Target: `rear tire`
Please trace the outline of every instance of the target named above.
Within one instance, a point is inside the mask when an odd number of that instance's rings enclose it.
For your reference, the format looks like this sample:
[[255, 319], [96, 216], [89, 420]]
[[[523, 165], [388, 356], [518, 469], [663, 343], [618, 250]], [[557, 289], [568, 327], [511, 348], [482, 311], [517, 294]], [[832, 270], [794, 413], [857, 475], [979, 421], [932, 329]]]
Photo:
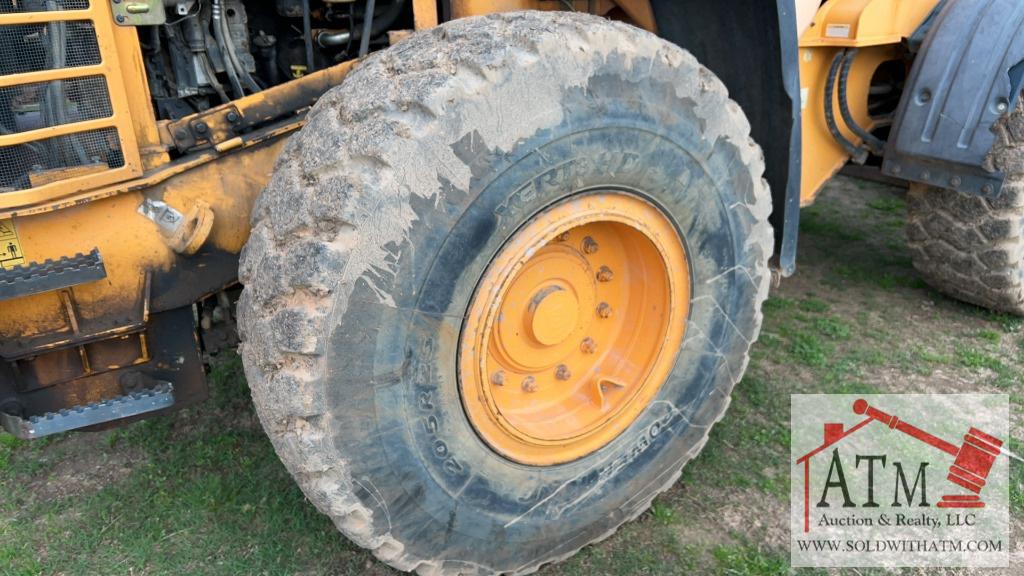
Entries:
[[[749, 125], [721, 83], [688, 53], [636, 28], [579, 14], [525, 12], [459, 20], [419, 34], [367, 59], [312, 109], [306, 127], [287, 144], [254, 210], [252, 235], [243, 253], [240, 277], [245, 286], [239, 305], [243, 360], [258, 414], [280, 457], [310, 500], [348, 537], [394, 567], [428, 574], [497, 573], [523, 574], [569, 556], [643, 512], [705, 444], [711, 425], [722, 417], [761, 325], [760, 307], [768, 292], [772, 233], [767, 221], [771, 204], [759, 148], [749, 138]], [[490, 260], [519, 228], [551, 205], [599, 188], [625, 191], [657, 206], [676, 227], [687, 247], [692, 293], [685, 337], [669, 376], [652, 402], [621, 434], [596, 451], [569, 462], [546, 466], [519, 465], [492, 450], [474, 430], [460, 400], [456, 356], [463, 318]]]
[[1006, 178], [1000, 197], [988, 198], [919, 184], [911, 184], [908, 199], [907, 239], [914, 265], [928, 284], [948, 296], [996, 311], [1024, 316], [1024, 112], [1020, 107], [997, 124], [997, 142], [990, 156], [991, 168], [1005, 172]]

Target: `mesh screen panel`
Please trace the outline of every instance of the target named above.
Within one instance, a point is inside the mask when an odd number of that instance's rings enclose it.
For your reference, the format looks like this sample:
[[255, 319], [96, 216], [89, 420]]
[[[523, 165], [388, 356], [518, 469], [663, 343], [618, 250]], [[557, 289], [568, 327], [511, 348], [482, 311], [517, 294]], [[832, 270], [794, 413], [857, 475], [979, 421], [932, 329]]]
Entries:
[[0, 26], [0, 72], [4, 75], [54, 69], [71, 68], [99, 64], [101, 60], [95, 29], [90, 21], [71, 21], [36, 24], [24, 24]]
[[[125, 162], [116, 128], [111, 127], [46, 138], [25, 143], [0, 146], [0, 193], [37, 187], [61, 180], [124, 166]], [[103, 76], [94, 75], [24, 84], [0, 88], [0, 135], [13, 135], [43, 128], [112, 117], [113, 113], [108, 84]], [[95, 26], [89, 20], [0, 25], [0, 76], [101, 64], [101, 58]], [[89, 9], [90, 0], [0, 0], [0, 14]]]
[[101, 76], [88, 76], [73, 79], [18, 85], [0, 89], [0, 133], [17, 133], [40, 128], [108, 117], [113, 114], [105, 79]]
[[89, 169], [101, 170], [123, 167], [124, 161], [116, 128], [105, 128], [34, 141], [30, 143], [0, 147], [0, 192], [25, 189], [45, 183], [54, 179], [50, 177], [53, 171], [68, 168], [81, 168], [83, 173]]
[[17, 13], [73, 10], [83, 10], [89, 7], [89, 0], [0, 0], [0, 13]]

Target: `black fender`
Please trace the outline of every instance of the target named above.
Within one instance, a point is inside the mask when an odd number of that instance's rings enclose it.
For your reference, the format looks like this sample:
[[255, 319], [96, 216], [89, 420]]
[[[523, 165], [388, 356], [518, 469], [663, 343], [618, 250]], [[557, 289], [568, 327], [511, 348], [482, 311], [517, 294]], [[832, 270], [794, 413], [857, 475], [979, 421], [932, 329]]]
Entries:
[[1017, 0], [948, 0], [929, 26], [921, 49], [914, 62], [897, 112], [884, 159], [883, 173], [899, 178], [957, 190], [965, 193], [995, 197], [1001, 190], [1004, 174], [994, 170], [986, 159], [995, 142], [994, 124], [1004, 115], [1014, 110], [1019, 96], [1024, 60], [1024, 3]]
[[765, 177], [772, 191], [773, 211], [770, 219], [775, 231], [774, 264], [785, 277], [794, 273], [800, 209], [801, 129], [798, 41], [794, 0], [735, 0], [651, 0], [659, 35], [691, 52], [699, 61], [717, 75], [727, 87], [731, 98], [741, 106], [750, 122], [752, 137], [763, 148], [766, 164]]

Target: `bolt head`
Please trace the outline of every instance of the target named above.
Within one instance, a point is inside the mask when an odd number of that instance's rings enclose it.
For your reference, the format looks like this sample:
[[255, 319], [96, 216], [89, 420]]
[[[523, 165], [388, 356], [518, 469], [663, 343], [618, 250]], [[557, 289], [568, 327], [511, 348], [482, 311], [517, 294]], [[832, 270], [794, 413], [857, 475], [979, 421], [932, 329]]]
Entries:
[[179, 139], [180, 140], [184, 140], [188, 138], [188, 132], [183, 129], [179, 129], [175, 131], [175, 138]]
[[238, 114], [238, 113], [231, 111], [226, 114], [226, 118], [228, 122], [233, 123], [237, 122], [240, 118]]
[[523, 391], [529, 393], [534, 393], [537, 389], [536, 379], [532, 376], [528, 376], [522, 380], [521, 386]]
[[119, 23], [124, 23], [125, 21], [125, 17], [122, 15], [117, 15], [116, 17], [116, 21]]
[[997, 111], [1001, 113], [1005, 112], [1008, 108], [1008, 107], [1007, 103], [1003, 102], [999, 102], [996, 107]]
[[597, 280], [600, 282], [609, 282], [613, 279], [614, 275], [611, 269], [606, 266], [601, 266], [596, 275]]
[[588, 236], [583, 239], [582, 244], [582, 248], [584, 253], [588, 254], [592, 254], [597, 252], [599, 248], [598, 243], [594, 239]]
[[985, 194], [990, 194], [993, 192], [993, 188], [990, 184], [986, 184], [982, 187], [981, 191]]
[[950, 180], [950, 185], [955, 188], [960, 186], [962, 182], [960, 177], [956, 176], [953, 176]]
[[208, 125], [204, 122], [199, 122], [195, 124], [194, 128], [196, 132], [202, 134], [207, 132], [208, 130]]
[[563, 242], [568, 240], [570, 235], [571, 234], [567, 231], [556, 236], [556, 241]]
[[612, 308], [609, 304], [605, 302], [601, 302], [597, 308], [597, 312], [598, 316], [605, 319], [611, 317], [612, 313]]
[[505, 376], [503, 370], [497, 370], [491, 374], [490, 380], [493, 385], [499, 386], [503, 386], [505, 381]]
[[556, 379], [564, 381], [569, 379], [571, 376], [571, 372], [565, 364], [561, 364], [557, 367], [555, 375]]
[[595, 353], [597, 349], [597, 345], [595, 341], [590, 337], [585, 337], [582, 341], [580, 347], [582, 352], [589, 354]]
[[902, 167], [898, 164], [893, 164], [891, 168], [891, 172], [894, 174], [900, 174], [902, 171]]

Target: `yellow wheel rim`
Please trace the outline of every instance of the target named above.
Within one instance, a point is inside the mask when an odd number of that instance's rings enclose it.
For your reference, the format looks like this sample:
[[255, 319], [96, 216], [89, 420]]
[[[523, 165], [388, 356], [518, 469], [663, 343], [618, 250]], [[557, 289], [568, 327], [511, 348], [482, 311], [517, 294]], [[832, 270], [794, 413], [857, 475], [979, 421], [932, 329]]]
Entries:
[[507, 242], [488, 267], [473, 298], [460, 338], [459, 381], [461, 396], [470, 420], [483, 441], [511, 460], [530, 465], [549, 465], [575, 460], [603, 447], [630, 425], [656, 395], [672, 369], [684, 335], [689, 306], [691, 283], [685, 248], [674, 226], [659, 209], [634, 195], [607, 191], [580, 196], [553, 206], [532, 219]]

